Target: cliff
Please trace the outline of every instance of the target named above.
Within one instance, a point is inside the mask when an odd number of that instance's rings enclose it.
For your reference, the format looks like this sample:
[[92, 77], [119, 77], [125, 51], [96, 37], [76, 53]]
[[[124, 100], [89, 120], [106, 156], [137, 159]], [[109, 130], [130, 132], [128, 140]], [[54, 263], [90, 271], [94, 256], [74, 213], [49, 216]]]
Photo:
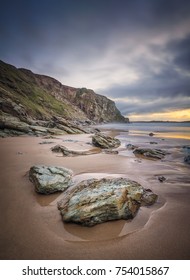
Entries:
[[55, 79], [47, 76], [35, 74], [31, 71], [26, 69], [18, 69], [13, 66], [0, 61], [0, 114], [1, 120], [0, 127], [5, 129], [2, 119], [8, 121], [9, 117], [16, 121], [20, 121], [29, 125], [42, 125], [47, 126], [47, 121], [50, 128], [58, 127], [54, 124], [61, 121], [61, 125], [65, 125], [68, 123], [75, 126], [86, 123], [101, 122], [113, 122], [115, 121], [122, 122], [126, 121], [119, 111], [116, 107], [114, 102], [103, 96], [97, 94], [92, 90], [84, 88], [80, 89], [63, 85]]

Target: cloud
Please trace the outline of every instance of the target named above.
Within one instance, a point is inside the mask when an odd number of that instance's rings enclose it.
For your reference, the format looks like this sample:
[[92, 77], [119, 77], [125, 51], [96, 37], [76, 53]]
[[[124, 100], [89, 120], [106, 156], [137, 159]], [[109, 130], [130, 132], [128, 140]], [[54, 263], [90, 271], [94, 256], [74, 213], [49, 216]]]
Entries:
[[186, 98], [187, 97], [176, 97], [172, 99], [168, 97], [164, 97], [166, 98], [158, 98], [155, 100], [138, 99], [126, 100], [121, 100], [119, 101], [115, 100], [116, 103], [118, 107], [122, 111], [124, 115], [139, 114], [144, 114], [151, 113], [149, 114], [156, 113], [162, 113], [175, 111], [179, 109], [182, 110], [189, 109], [190, 99], [190, 97]]
[[95, 0], [90, 1], [84, 0], [79, 1], [69, 0], [40, 0], [26, 1], [22, 0], [14, 1], [7, 0], [1, 5], [0, 32], [2, 40], [0, 46], [1, 59], [18, 67], [24, 67], [38, 73], [49, 75], [59, 80], [64, 84], [77, 87], [86, 87], [94, 89], [97, 93], [102, 94], [119, 101], [117, 103], [123, 114], [151, 112], [161, 110], [172, 110], [176, 108], [183, 108], [189, 103], [190, 89], [190, 35], [189, 31], [190, 21], [190, 1], [186, 0], [135, 0], [131, 1], [123, 0], [107, 0], [103, 1]]

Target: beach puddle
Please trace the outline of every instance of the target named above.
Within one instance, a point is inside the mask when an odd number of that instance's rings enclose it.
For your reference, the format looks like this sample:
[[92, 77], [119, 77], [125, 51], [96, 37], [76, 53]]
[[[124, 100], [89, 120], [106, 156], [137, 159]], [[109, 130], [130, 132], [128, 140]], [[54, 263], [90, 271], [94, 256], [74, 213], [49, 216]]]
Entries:
[[37, 202], [42, 206], [47, 207], [52, 207], [52, 210], [55, 211], [56, 215], [60, 221], [59, 226], [55, 225], [52, 229], [53, 231], [66, 241], [73, 242], [87, 242], [104, 241], [108, 240], [115, 239], [125, 236], [143, 228], [149, 220], [152, 213], [164, 205], [164, 199], [159, 196], [158, 200], [154, 205], [150, 206], [143, 206], [138, 210], [137, 214], [133, 219], [127, 220], [121, 220], [111, 221], [96, 225], [92, 227], [87, 227], [79, 225], [72, 223], [66, 223], [62, 222], [62, 219], [57, 208], [57, 202], [61, 200], [64, 196], [64, 195], [69, 193], [71, 189], [75, 187], [79, 182], [93, 178], [99, 179], [104, 178], [113, 178], [120, 177], [127, 178], [128, 176], [121, 174], [95, 173], [80, 173], [82, 174], [75, 175], [73, 179], [73, 185], [68, 188], [65, 192], [61, 193], [57, 193], [48, 195], [44, 195], [35, 193], [35, 197]]
[[63, 223], [64, 231], [68, 232], [66, 240], [74, 242], [77, 241], [90, 242], [103, 241], [120, 238], [127, 235], [135, 232], [142, 229], [148, 222], [153, 212], [161, 208], [164, 204], [164, 202], [160, 200], [152, 206], [148, 207], [141, 207], [138, 211], [137, 215], [133, 219], [127, 220], [123, 220], [111, 221], [96, 225], [92, 227], [85, 227], [80, 225], [69, 223]]
[[35, 192], [34, 195], [36, 199], [36, 200], [40, 206], [47, 206], [49, 205], [58, 198], [61, 194], [60, 192], [52, 194], [46, 195], [45, 195], [38, 193]]
[[[96, 225], [92, 227], [87, 227], [79, 225], [72, 223], [63, 223], [63, 227], [67, 237], [66, 240], [69, 241], [84, 241], [82, 242], [89, 241], [104, 241], [119, 238], [132, 233], [143, 228], [146, 225], [150, 218], [152, 213], [163, 206], [165, 202], [163, 198], [159, 196], [157, 201], [154, 205], [150, 206], [143, 206], [138, 210], [137, 214], [133, 219], [127, 220], [121, 220], [111, 221]], [[92, 178], [100, 179], [104, 177], [108, 178], [119, 177], [127, 177], [126, 175], [120, 174], [114, 174], [108, 175], [110, 174], [94, 173], [84, 173], [78, 175], [74, 177], [75, 185], [81, 181], [86, 180]], [[52, 203], [53, 204], [58, 202], [64, 194], [62, 194], [57, 200]]]

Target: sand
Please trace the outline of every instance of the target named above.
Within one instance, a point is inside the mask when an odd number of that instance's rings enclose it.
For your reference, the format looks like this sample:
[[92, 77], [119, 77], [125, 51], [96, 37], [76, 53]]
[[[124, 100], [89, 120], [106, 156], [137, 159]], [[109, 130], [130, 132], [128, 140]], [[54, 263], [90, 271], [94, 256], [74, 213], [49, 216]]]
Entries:
[[[189, 217], [190, 205], [190, 183], [189, 166], [183, 163], [184, 154], [182, 145], [189, 145], [190, 140], [174, 139], [166, 139], [146, 137], [131, 137], [125, 132], [114, 132], [123, 144], [118, 149], [119, 155], [101, 153], [97, 148], [97, 154], [73, 157], [64, 157], [60, 154], [52, 153], [50, 148], [56, 144], [61, 144], [70, 149], [79, 150], [89, 150], [94, 148], [90, 145], [92, 135], [69, 135], [59, 136], [54, 139], [44, 139], [40, 137], [32, 137], [26, 136], [0, 139], [0, 212], [0, 259], [65, 259], [69, 260], [74, 259], [190, 259], [190, 221]], [[74, 171], [74, 179], [76, 183], [83, 179], [95, 177], [100, 178], [108, 176], [121, 177], [126, 177], [141, 183], [143, 187], [152, 189], [159, 197], [157, 203], [150, 207], [141, 207], [134, 219], [129, 221], [115, 221], [109, 222], [89, 228], [74, 224], [64, 224], [57, 208], [57, 203], [65, 193], [44, 196], [36, 193], [33, 185], [28, 178], [28, 172], [31, 166], [36, 164], [63, 166]], [[138, 144], [144, 147], [161, 148], [167, 150], [172, 154], [167, 155], [164, 160], [158, 161], [136, 158], [133, 153], [125, 148], [126, 143]], [[162, 183], [157, 179], [159, 175], [166, 176], [166, 181]], [[52, 141], [52, 144], [38, 144], [44, 141]], [[157, 141], [158, 145], [151, 145], [149, 141]]]

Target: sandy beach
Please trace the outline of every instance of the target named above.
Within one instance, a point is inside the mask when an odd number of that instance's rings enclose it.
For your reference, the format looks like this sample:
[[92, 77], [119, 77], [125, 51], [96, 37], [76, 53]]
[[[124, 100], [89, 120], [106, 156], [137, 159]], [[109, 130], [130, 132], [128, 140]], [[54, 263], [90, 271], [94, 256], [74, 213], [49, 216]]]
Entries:
[[[120, 154], [105, 154], [96, 149], [97, 154], [71, 157], [64, 157], [60, 154], [53, 153], [50, 148], [57, 144], [61, 144], [72, 150], [89, 150], [94, 149], [91, 143], [91, 134], [70, 135], [58, 136], [52, 139], [44, 139], [40, 137], [33, 137], [25, 136], [0, 139], [0, 189], [1, 193], [0, 198], [1, 215], [0, 219], [0, 259], [94, 259], [190, 259], [190, 223], [189, 219], [190, 203], [190, 183], [189, 166], [183, 162], [184, 154], [182, 147], [190, 144], [190, 140], [172, 139], [151, 138], [150, 136], [129, 136], [127, 132], [119, 131], [106, 132], [115, 136], [121, 141], [121, 146], [117, 149]], [[74, 224], [64, 224], [57, 208], [57, 203], [65, 193], [60, 193], [46, 196], [35, 193], [33, 184], [29, 181], [28, 174], [30, 167], [37, 164], [60, 166], [65, 167], [73, 170], [75, 183], [87, 178], [118, 177], [125, 177], [137, 181], [145, 188], [149, 188], [158, 195], [158, 201], [152, 206], [148, 207], [142, 206], [133, 220], [127, 221], [122, 220], [109, 222], [89, 228]], [[125, 148], [126, 143], [138, 144], [144, 147], [159, 148], [166, 150], [170, 153], [162, 160], [155, 161], [136, 157], [133, 153]], [[163, 176], [167, 179], [162, 183], [158, 180], [158, 176]], [[44, 141], [54, 142], [47, 144], [39, 144]], [[158, 144], [150, 144], [154, 139]]]

